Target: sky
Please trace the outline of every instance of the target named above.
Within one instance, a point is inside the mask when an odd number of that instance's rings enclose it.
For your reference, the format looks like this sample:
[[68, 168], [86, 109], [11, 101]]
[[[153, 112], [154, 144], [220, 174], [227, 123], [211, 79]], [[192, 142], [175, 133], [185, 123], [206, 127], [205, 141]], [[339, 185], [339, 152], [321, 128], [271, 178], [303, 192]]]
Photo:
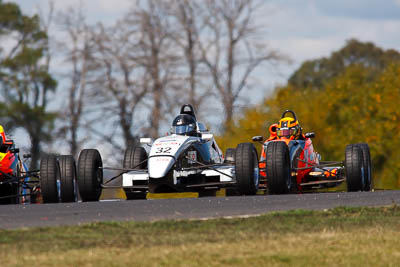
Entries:
[[[353, 38], [363, 41], [370, 41], [382, 48], [400, 50], [400, 0], [266, 0], [263, 9], [258, 11], [257, 23], [265, 26], [265, 38], [271, 48], [275, 49], [292, 60], [292, 64], [274, 67], [257, 71], [258, 79], [264, 82], [264, 95], [270, 93], [275, 86], [284, 84], [290, 76], [304, 61], [328, 56], [334, 51], [339, 49], [345, 45], [346, 40]], [[94, 24], [99, 21], [107, 25], [111, 25], [128, 11], [134, 0], [53, 0], [56, 12], [65, 10], [71, 6], [83, 5], [88, 24]], [[21, 8], [23, 12], [31, 15], [35, 13], [47, 14], [49, 0], [2, 0], [6, 2], [16, 2]]]
[[[391, 48], [400, 50], [400, 36], [398, 32], [400, 28], [400, 0], [274, 0], [265, 0], [265, 4], [258, 17], [259, 23], [266, 25], [266, 39], [271, 47], [292, 59], [292, 65], [282, 67], [268, 79], [266, 84], [271, 88], [278, 84], [284, 83], [293, 71], [304, 61], [330, 55], [332, 51], [337, 50], [344, 46], [346, 41], [351, 38], [356, 38], [362, 41], [371, 41], [377, 45], [386, 49]], [[124, 15], [135, 0], [53, 0], [56, 10], [66, 10], [69, 6], [83, 4], [89, 23], [103, 22], [105, 24], [111, 24]], [[49, 0], [13, 0], [18, 3], [24, 12], [31, 14], [39, 12], [46, 13]]]

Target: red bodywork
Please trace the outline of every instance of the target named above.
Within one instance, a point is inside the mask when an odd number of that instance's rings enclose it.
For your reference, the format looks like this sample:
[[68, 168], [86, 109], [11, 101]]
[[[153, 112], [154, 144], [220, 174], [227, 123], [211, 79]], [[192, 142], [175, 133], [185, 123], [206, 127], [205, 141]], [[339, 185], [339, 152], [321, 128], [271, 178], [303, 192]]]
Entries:
[[[0, 171], [7, 174], [13, 174], [16, 165], [15, 160], [16, 162], [16, 158], [14, 154], [8, 151], [7, 153], [0, 153]], [[2, 175], [0, 175], [0, 179], [3, 179]]]
[[[311, 182], [315, 180], [315, 177], [311, 176], [310, 173], [316, 171], [321, 171], [315, 169], [319, 164], [319, 158], [318, 153], [315, 152], [313, 147], [311, 138], [307, 138], [302, 134], [299, 138], [295, 139], [295, 137], [288, 138], [284, 137], [278, 138], [276, 131], [278, 125], [274, 124], [269, 127], [270, 136], [264, 143], [262, 150], [259, 164], [261, 180], [265, 180], [265, 188], [267, 180], [265, 168], [266, 168], [266, 154], [264, 150], [266, 144], [270, 142], [282, 141], [286, 143], [289, 147], [289, 151], [291, 162], [292, 176], [296, 182], [298, 192], [302, 190], [302, 184]], [[324, 171], [323, 174], [326, 178], [332, 178], [336, 176], [337, 170], [336, 168], [333, 168], [328, 171]], [[260, 187], [264, 186], [261, 182]], [[292, 141], [299, 141], [295, 142], [290, 143]], [[294, 169], [299, 168], [296, 170]]]
[[0, 127], [0, 137], [1, 141], [0, 152], [0, 181], [4, 180], [6, 178], [1, 174], [3, 173], [12, 175], [16, 173], [17, 163], [17, 158], [15, 154], [10, 151], [10, 149], [13, 145], [13, 141], [6, 138], [6, 136], [2, 127], [1, 125]]

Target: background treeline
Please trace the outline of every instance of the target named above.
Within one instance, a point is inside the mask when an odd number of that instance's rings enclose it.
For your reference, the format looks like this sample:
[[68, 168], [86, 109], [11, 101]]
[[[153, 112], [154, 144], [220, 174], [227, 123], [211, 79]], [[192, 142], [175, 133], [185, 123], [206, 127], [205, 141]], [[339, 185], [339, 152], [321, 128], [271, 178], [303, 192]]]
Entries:
[[72, 7], [68, 10], [58, 11], [50, 4], [48, 14], [30, 17], [22, 13], [16, 4], [0, 0], [0, 66], [1, 120], [9, 132], [16, 128], [23, 128], [31, 140], [32, 167], [36, 166], [43, 149], [55, 152], [68, 148], [61, 153], [70, 153], [76, 156], [83, 146], [97, 146], [106, 154], [104, 158], [119, 161], [127, 145], [137, 142], [137, 136], [157, 137], [161, 131], [166, 132], [179, 106], [184, 103], [192, 103], [202, 119], [213, 113], [218, 119], [212, 123], [221, 125], [218, 130], [223, 132], [231, 125], [236, 108], [246, 101], [245, 93], [253, 86], [252, 72], [265, 63], [273, 64], [284, 58], [267, 46], [262, 25], [256, 25], [255, 20], [263, 1], [255, 0], [222, 1], [159, 0], [134, 1], [131, 9], [114, 24], [106, 25], [99, 23], [90, 26], [86, 21], [83, 7]]
[[106, 160], [119, 162], [127, 145], [136, 143], [139, 136], [156, 137], [168, 130], [171, 120], [182, 103], [193, 103], [201, 119], [219, 133], [219, 143], [222, 148], [235, 147], [237, 143], [250, 140], [253, 135], [267, 135], [268, 124], [278, 121], [283, 110], [292, 109], [296, 112], [304, 131], [315, 131], [314, 145], [325, 160], [341, 160], [347, 143], [368, 142], [371, 148], [377, 188], [400, 188], [400, 152], [398, 147], [400, 131], [398, 104], [400, 100], [400, 54], [394, 50], [384, 50], [372, 44], [350, 39], [342, 49], [332, 53], [329, 57], [304, 62], [290, 77], [286, 85], [277, 88], [270, 94], [264, 94], [260, 73], [270, 72], [277, 63], [288, 62], [287, 58], [269, 47], [265, 39], [266, 31], [265, 25], [257, 25], [257, 16], [263, 2], [254, 0], [222, 1], [156, 0], [136, 1], [123, 17], [111, 25], [87, 24], [83, 7], [76, 7], [59, 12], [50, 5], [48, 14], [30, 16], [23, 14], [17, 5], [0, 0], [0, 121], [9, 133], [16, 129], [23, 129], [30, 138], [31, 168], [35, 168], [42, 152], [59, 152], [77, 155], [83, 147], [94, 146], [101, 150]]
[[341, 50], [332, 53], [330, 57], [304, 62], [300, 67], [290, 78], [287, 85], [283, 87], [276, 88], [272, 96], [266, 97], [261, 104], [247, 109], [238, 121], [236, 125], [219, 140], [223, 147], [233, 147], [239, 142], [248, 140], [255, 135], [269, 136], [267, 125], [278, 121], [284, 109], [293, 109], [297, 115], [304, 132], [315, 132], [316, 136], [312, 143], [324, 160], [340, 160], [344, 158], [345, 145], [352, 143], [365, 142], [370, 144], [375, 182], [375, 188], [400, 188], [400, 54], [393, 50], [384, 50], [371, 43], [365, 43], [354, 40], [350, 40]]

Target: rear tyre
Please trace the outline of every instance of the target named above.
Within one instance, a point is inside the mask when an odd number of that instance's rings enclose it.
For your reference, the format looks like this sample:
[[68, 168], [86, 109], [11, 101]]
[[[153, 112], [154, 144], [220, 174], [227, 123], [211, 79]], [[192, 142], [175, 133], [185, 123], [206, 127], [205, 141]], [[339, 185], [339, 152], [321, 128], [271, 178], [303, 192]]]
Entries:
[[[129, 146], [126, 150], [124, 156], [123, 164], [123, 168], [133, 168], [136, 166], [137, 169], [146, 169], [147, 165], [146, 158], [147, 160], [147, 154], [144, 148], [142, 147], [137, 147]], [[138, 166], [136, 165], [141, 164]]]
[[274, 194], [285, 194], [290, 192], [292, 185], [292, 181], [290, 171], [290, 160], [288, 147], [285, 142], [275, 141], [277, 142], [271, 142], [267, 145], [266, 154], [266, 170], [267, 184], [269, 188], [269, 193]]
[[60, 168], [61, 173], [60, 180], [60, 196], [62, 202], [76, 202], [78, 193], [77, 191], [76, 170], [76, 166], [74, 158], [70, 155], [63, 155], [58, 157]]
[[[144, 148], [142, 147], [137, 147], [129, 146], [126, 150], [124, 156], [123, 164], [123, 168], [133, 169], [135, 166], [136, 168], [135, 169], [146, 169], [147, 165], [146, 158], [147, 160], [147, 154]], [[146, 199], [147, 192], [139, 191], [132, 191], [131, 189], [125, 188], [124, 189], [127, 201], [128, 200]]]
[[364, 190], [365, 186], [364, 180], [365, 176], [364, 159], [361, 147], [355, 144], [351, 144], [346, 146], [345, 155], [345, 165], [346, 173], [347, 189], [349, 192], [362, 191]]
[[90, 201], [98, 201], [100, 197], [102, 190], [101, 185], [103, 182], [102, 160], [99, 151], [95, 149], [85, 149], [81, 151], [78, 161], [78, 174], [77, 178], [81, 197], [83, 202]]
[[256, 149], [252, 143], [242, 143], [237, 146], [235, 156], [236, 161], [235, 162], [236, 188], [239, 194], [246, 195], [254, 195], [257, 193], [259, 184], [259, 174], [258, 157]]
[[232, 148], [228, 148], [225, 153], [225, 158], [224, 162], [227, 163], [235, 163], [235, 157], [236, 149]]
[[58, 191], [57, 181], [60, 180], [60, 171], [59, 164], [55, 155], [49, 155], [42, 158], [40, 164], [40, 180], [42, 197], [44, 203], [59, 203], [59, 189]]
[[363, 154], [364, 172], [364, 186], [363, 190], [366, 191], [371, 191], [372, 187], [372, 167], [370, 154], [370, 150], [368, 144], [364, 143], [355, 144], [361, 148]]

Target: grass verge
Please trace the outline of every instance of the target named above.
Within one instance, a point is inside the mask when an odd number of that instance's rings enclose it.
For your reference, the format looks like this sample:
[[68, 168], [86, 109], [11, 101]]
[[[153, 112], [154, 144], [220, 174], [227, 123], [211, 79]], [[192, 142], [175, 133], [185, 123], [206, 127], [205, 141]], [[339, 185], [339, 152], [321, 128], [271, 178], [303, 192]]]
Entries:
[[400, 207], [393, 206], [381, 208], [340, 208], [324, 211], [306, 211], [302, 210], [272, 213], [262, 216], [243, 219], [220, 219], [204, 221], [164, 221], [149, 223], [126, 222], [120, 223], [96, 223], [79, 226], [27, 229], [15, 230], [0, 230], [0, 266], [181, 266], [293, 266], [318, 266], [322, 265], [337, 266], [396, 266], [400, 261]]

